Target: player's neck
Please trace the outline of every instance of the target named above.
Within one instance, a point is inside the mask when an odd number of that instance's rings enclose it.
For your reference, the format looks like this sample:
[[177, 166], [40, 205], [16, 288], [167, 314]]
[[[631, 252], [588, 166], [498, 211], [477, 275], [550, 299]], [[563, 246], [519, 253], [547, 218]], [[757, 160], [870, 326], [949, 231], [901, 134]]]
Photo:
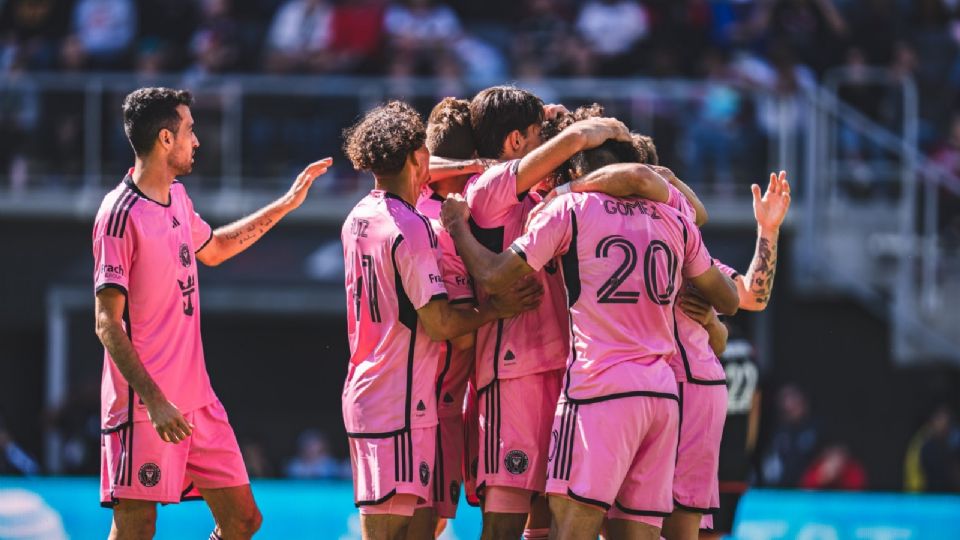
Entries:
[[416, 204], [418, 193], [416, 193], [410, 180], [406, 174], [401, 174], [390, 177], [385, 177], [375, 176], [375, 188], [392, 194], [402, 199], [412, 206]]
[[463, 191], [471, 175], [462, 175], [460, 176], [454, 177], [438, 181], [430, 184], [430, 188], [438, 195], [445, 198], [452, 193], [461, 194]]
[[138, 189], [149, 198], [162, 204], [169, 204], [170, 198], [170, 188], [175, 178], [171, 171], [167, 168], [166, 164], [149, 158], [144, 159], [137, 156], [132, 178]]

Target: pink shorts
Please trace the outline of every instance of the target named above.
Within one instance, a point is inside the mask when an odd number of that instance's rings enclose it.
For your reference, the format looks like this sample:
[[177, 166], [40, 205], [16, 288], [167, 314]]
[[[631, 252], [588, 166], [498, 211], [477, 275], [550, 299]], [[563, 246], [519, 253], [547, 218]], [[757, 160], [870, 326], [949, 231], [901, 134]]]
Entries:
[[678, 453], [673, 486], [673, 495], [676, 508], [702, 514], [711, 514], [719, 509], [719, 496], [718, 473], [720, 447], [727, 406], [727, 389], [725, 385], [705, 385], [689, 383], [678, 383], [681, 411]]
[[543, 494], [546, 479], [547, 455], [551, 427], [562, 383], [563, 369], [511, 379], [496, 380], [478, 395], [480, 443], [478, 461], [477, 490], [482, 496], [484, 488], [494, 486], [520, 488]]
[[386, 438], [372, 438], [350, 437], [349, 442], [354, 485], [355, 503], [362, 513], [367, 513], [365, 507], [381, 505], [398, 493], [416, 495], [421, 503], [430, 503], [431, 497], [437, 426], [425, 428], [414, 428]]
[[198, 488], [225, 488], [250, 484], [239, 446], [223, 405], [217, 401], [183, 415], [195, 427], [190, 437], [176, 444], [164, 442], [150, 423], [146, 421], [129, 423], [103, 433], [101, 453], [101, 506], [112, 507], [119, 499], [131, 499], [170, 503], [200, 499]]
[[472, 380], [467, 388], [463, 413], [464, 441], [463, 470], [462, 469], [464, 493], [467, 503], [473, 506], [479, 506], [480, 502], [476, 489], [479, 464], [479, 431], [478, 398], [475, 385]]
[[440, 417], [437, 433], [436, 452], [436, 463], [434, 467], [433, 484], [433, 506], [436, 510], [439, 517], [451, 519], [455, 518], [460, 496], [463, 470], [464, 448], [465, 441], [463, 416], [457, 415], [448, 417]]
[[672, 484], [675, 463], [679, 408], [677, 402], [670, 398], [638, 396], [614, 399], [581, 405], [564, 402], [558, 404], [554, 421], [546, 490], [548, 494], [562, 496], [609, 511], [607, 517], [641, 522], [660, 527], [663, 519], [673, 511]]

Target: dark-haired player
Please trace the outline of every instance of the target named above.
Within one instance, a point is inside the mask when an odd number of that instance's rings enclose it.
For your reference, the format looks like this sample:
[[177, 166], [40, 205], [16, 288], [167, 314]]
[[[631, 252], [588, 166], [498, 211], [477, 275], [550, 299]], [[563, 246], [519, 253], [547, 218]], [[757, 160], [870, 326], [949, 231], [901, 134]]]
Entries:
[[[546, 291], [540, 308], [478, 329], [476, 351], [480, 444], [478, 464], [478, 491], [483, 494], [484, 521], [482, 539], [546, 538], [550, 514], [542, 495], [545, 485], [550, 430], [568, 350], [567, 310], [558, 267], [552, 264], [535, 275]], [[483, 90], [470, 101], [470, 118], [479, 157], [502, 160], [468, 183], [465, 197], [472, 211], [471, 229], [478, 240], [492, 252], [501, 252], [520, 236], [529, 211], [537, 205], [540, 196], [530, 190], [573, 154], [612, 139], [630, 140], [626, 126], [613, 119], [597, 118], [573, 124], [560, 135], [541, 146], [540, 128], [547, 112], [542, 101], [531, 93], [515, 87], [499, 86]], [[480, 288], [477, 293], [482, 299], [488, 294]]]
[[175, 178], [190, 173], [198, 143], [190, 110], [192, 98], [189, 92], [164, 88], [142, 88], [126, 96], [123, 105], [124, 129], [135, 154], [135, 163], [121, 183], [104, 198], [96, 218], [93, 233], [96, 332], [105, 349], [102, 389], [102, 418], [101, 503], [114, 509], [110, 538], [151, 538], [155, 531], [156, 503], [175, 503], [201, 495], [211, 509], [217, 525], [210, 538], [250, 538], [261, 523], [237, 442], [225, 411], [209, 383], [201, 341], [199, 291], [196, 261], [215, 266], [246, 249], [304, 200], [314, 179], [331, 165], [330, 158], [313, 163], [299, 175], [286, 195], [264, 208], [232, 224], [213, 230], [195, 211], [185, 189]]
[[536, 305], [542, 291], [535, 285], [511, 294], [511, 303], [491, 299], [466, 312], [451, 308], [438, 264], [439, 243], [427, 219], [413, 207], [428, 178], [429, 153], [424, 143], [426, 135], [420, 115], [407, 104], [395, 101], [373, 109], [345, 133], [344, 150], [356, 169], [374, 173], [375, 188], [346, 216], [341, 235], [344, 247], [348, 332], [351, 354], [342, 399], [343, 416], [350, 443], [356, 504], [360, 508], [362, 532], [365, 538], [427, 537], [433, 534], [430, 508], [416, 505], [430, 502], [437, 422], [435, 383], [441, 341], [468, 334], [481, 325]]
[[[471, 237], [465, 221], [469, 215], [464, 204], [450, 199], [444, 205], [442, 218], [479, 284], [494, 292], [561, 256], [572, 333], [567, 371], [553, 426], [549, 474], [546, 488], [554, 518], [551, 538], [572, 539], [596, 538], [608, 510], [615, 508], [606, 529], [610, 538], [658, 538], [661, 520], [673, 507], [671, 488], [679, 419], [677, 387], [666, 359], [675, 350], [672, 304], [683, 277], [697, 284], [711, 303], [726, 312], [736, 311], [736, 287], [713, 266], [693, 221], [665, 205], [638, 199], [624, 199], [596, 193], [560, 195], [531, 220], [527, 232], [502, 253], [494, 256]], [[637, 159], [630, 142], [609, 141], [575, 159], [579, 175], [611, 160]], [[643, 165], [634, 163], [607, 167], [604, 171], [615, 174], [634, 169], [645, 171], [655, 199], [667, 199], [667, 183]]]

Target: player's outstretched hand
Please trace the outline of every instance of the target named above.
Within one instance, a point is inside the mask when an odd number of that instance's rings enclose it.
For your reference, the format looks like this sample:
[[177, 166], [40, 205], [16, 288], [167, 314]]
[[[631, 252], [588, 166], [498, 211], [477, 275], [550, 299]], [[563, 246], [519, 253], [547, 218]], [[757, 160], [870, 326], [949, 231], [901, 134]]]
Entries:
[[778, 229], [782, 223], [789, 208], [791, 200], [790, 188], [785, 171], [780, 171], [779, 175], [775, 173], [770, 173], [770, 181], [766, 191], [761, 198], [761, 189], [756, 183], [751, 186], [753, 197], [753, 209], [758, 225], [767, 229]]
[[163, 398], [159, 403], [148, 405], [147, 410], [149, 419], [163, 441], [176, 444], [184, 440], [191, 435], [194, 426], [188, 422], [175, 405]]
[[627, 142], [631, 142], [631, 136], [629, 130], [624, 123], [614, 118], [599, 117], [579, 121], [574, 123], [567, 129], [571, 129], [579, 133], [584, 139], [584, 148], [588, 149], [599, 146], [609, 139]]
[[543, 286], [532, 274], [517, 281], [509, 291], [501, 295], [493, 295], [490, 300], [498, 314], [499, 318], [510, 318], [522, 312], [532, 310], [539, 306], [544, 294]]
[[715, 309], [706, 301], [694, 287], [687, 287], [680, 293], [678, 305], [685, 314], [705, 327], [716, 317]]
[[325, 173], [332, 164], [332, 158], [328, 157], [309, 164], [297, 177], [285, 196], [285, 202], [291, 210], [299, 207], [305, 199], [312, 184], [317, 177]]
[[445, 200], [442, 204], [440, 217], [443, 227], [449, 230], [451, 226], [468, 220], [470, 216], [470, 210], [465, 200], [460, 194], [452, 193]]

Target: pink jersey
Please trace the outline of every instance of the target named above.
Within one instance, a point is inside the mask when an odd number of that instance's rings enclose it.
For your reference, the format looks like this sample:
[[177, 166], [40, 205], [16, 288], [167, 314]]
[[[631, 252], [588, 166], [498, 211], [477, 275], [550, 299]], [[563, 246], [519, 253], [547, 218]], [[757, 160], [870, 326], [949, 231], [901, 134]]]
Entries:
[[348, 333], [351, 354], [342, 399], [342, 411], [348, 435], [356, 437], [388, 437], [412, 428], [431, 427], [438, 424], [434, 383], [442, 344], [430, 340], [418, 318], [416, 311], [435, 299], [446, 299], [447, 295], [437, 262], [440, 255], [438, 241], [426, 218], [399, 196], [375, 189], [357, 204], [346, 218], [341, 235], [344, 248]]
[[[557, 262], [547, 261], [536, 275], [544, 288], [544, 297], [539, 307], [510, 319], [503, 319], [480, 328], [477, 334], [477, 386], [482, 389], [497, 379], [507, 379], [564, 368], [569, 344], [567, 312], [562, 279]], [[471, 211], [471, 228], [475, 237], [490, 250], [499, 253], [508, 248], [513, 241], [521, 236], [528, 213], [539, 201], [539, 196], [528, 193], [518, 197], [516, 176], [519, 160], [494, 165], [483, 174], [472, 179], [466, 189], [466, 199]], [[478, 291], [478, 296], [485, 297], [484, 291]]]
[[568, 402], [582, 403], [635, 395], [676, 395], [676, 382], [666, 361], [675, 351], [673, 303], [683, 277], [696, 277], [709, 269], [711, 260], [697, 228], [685, 217], [668, 206], [639, 199], [620, 199], [597, 193], [573, 193], [558, 197], [531, 221], [528, 232], [510, 247], [536, 271], [561, 254], [572, 328], [572, 345], [564, 393]]
[[[147, 197], [134, 185], [131, 168], [122, 183], [105, 196], [96, 217], [93, 232], [94, 280], [95, 292], [112, 286], [126, 295], [124, 326], [143, 365], [168, 400], [185, 413], [213, 403], [217, 399], [209, 381], [201, 342], [199, 292], [195, 255], [212, 237], [211, 227], [196, 213], [183, 185], [175, 180], [169, 189], [169, 204], [163, 205]], [[131, 420], [147, 420], [146, 408], [120, 373], [109, 354], [105, 351], [101, 390], [101, 420], [103, 429], [114, 429]]]
[[718, 260], [714, 258], [714, 265], [723, 273], [735, 281], [741, 274], [734, 268], [725, 264]]
[[[703, 326], [686, 315], [679, 306], [675, 306], [675, 315], [677, 352], [669, 358], [669, 363], [675, 375], [677, 382], [687, 382], [698, 384], [718, 385], [725, 384], [725, 376], [721, 363], [709, 344], [709, 334]], [[674, 187], [670, 185], [670, 197], [667, 204], [687, 216], [692, 222], [695, 218], [695, 211], [682, 193]]]
[[[452, 238], [442, 226], [439, 218], [443, 198], [427, 187], [417, 201], [417, 209], [428, 218], [438, 240], [442, 253], [439, 266], [451, 304], [474, 301], [473, 284], [462, 260], [458, 255]], [[441, 356], [438, 371], [436, 388], [438, 416], [445, 418], [461, 417], [464, 399], [468, 378], [474, 367], [474, 348], [465, 351], [455, 350], [448, 341]]]

